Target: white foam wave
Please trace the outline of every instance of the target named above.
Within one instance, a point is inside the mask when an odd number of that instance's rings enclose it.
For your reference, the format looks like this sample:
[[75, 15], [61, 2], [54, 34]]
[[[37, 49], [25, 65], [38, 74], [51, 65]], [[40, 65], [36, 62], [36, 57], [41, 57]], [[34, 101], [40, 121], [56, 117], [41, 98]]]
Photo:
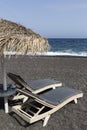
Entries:
[[87, 57], [87, 52], [77, 52], [79, 53], [68, 51], [69, 52], [66, 51], [64, 52], [48, 52], [43, 54], [46, 56], [76, 56]]
[[[52, 52], [40, 53], [39, 52], [34, 54], [37, 55], [50, 56], [76, 56], [87, 57], [87, 52], [74, 52], [69, 50], [67, 51], [62, 52], [60, 51], [56, 52]], [[18, 55], [22, 55], [22, 53], [20, 51], [19, 53], [15, 52], [6, 52], [3, 54], [8, 55], [13, 55], [17, 54]], [[26, 54], [29, 55], [35, 55], [31, 53], [30, 53]]]

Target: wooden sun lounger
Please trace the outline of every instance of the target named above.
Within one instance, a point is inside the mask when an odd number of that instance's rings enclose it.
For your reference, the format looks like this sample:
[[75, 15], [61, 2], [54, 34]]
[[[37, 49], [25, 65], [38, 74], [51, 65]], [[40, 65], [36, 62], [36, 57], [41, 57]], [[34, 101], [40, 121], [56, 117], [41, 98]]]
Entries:
[[29, 97], [29, 100], [21, 105], [17, 105], [12, 107], [12, 111], [14, 112], [21, 117], [21, 118], [30, 123], [30, 124], [42, 119], [44, 120], [43, 125], [43, 126], [47, 126], [46, 125], [51, 115], [52, 114], [70, 102], [73, 101], [76, 103], [77, 103], [77, 99], [83, 96], [83, 93], [80, 91], [73, 89], [65, 87], [58, 87], [60, 88], [52, 89], [50, 90], [40, 94], [40, 95], [32, 93], [28, 90], [26, 89], [22, 90], [24, 89], [19, 89], [19, 91], [21, 94], [26, 96]]
[[54, 90], [57, 86], [58, 87], [62, 86], [62, 83], [59, 81], [58, 81], [51, 79], [43, 79], [35, 80], [29, 83], [25, 82], [22, 77], [21, 77], [18, 75], [11, 73], [9, 73], [7, 74], [9, 78], [13, 81], [14, 81], [18, 88], [19, 87], [21, 89], [27, 88], [25, 89], [27, 89], [33, 93], [37, 94], [38, 93], [45, 91], [45, 90], [53, 88]]

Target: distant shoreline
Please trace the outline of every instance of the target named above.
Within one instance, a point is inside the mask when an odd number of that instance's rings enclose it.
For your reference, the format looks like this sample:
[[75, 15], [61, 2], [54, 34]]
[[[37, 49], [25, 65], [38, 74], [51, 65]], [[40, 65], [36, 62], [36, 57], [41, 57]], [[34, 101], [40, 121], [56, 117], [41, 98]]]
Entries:
[[[87, 55], [85, 54], [86, 55], [82, 54], [78, 55], [80, 54], [70, 54], [66, 53], [68, 54], [62, 54], [64, 53], [59, 54], [56, 52], [48, 52], [46, 53], [41, 53], [43, 54], [39, 53], [32, 54], [30, 53], [26, 54], [26, 56], [37, 56], [50, 57], [74, 57], [87, 58]], [[5, 52], [4, 55], [9, 56], [22, 55], [23, 55], [20, 51], [19, 53], [13, 52]]]
[[[18, 57], [32, 57], [30, 58], [36, 57], [36, 58], [40, 57], [44, 58], [42, 57], [47, 58], [45, 57], [49, 58], [53, 58], [57, 57], [62, 58], [70, 58], [68, 59], [72, 58], [70, 59], [74, 58], [76, 59], [77, 58], [81, 59], [79, 58], [83, 59], [87, 59], [87, 57], [85, 56], [72, 56], [62, 55], [58, 56], [60, 55], [56, 56], [57, 55], [53, 56], [41, 55], [18, 55]], [[14, 57], [16, 55], [11, 55], [11, 57]], [[5, 56], [8, 57], [9, 57], [9, 55]]]

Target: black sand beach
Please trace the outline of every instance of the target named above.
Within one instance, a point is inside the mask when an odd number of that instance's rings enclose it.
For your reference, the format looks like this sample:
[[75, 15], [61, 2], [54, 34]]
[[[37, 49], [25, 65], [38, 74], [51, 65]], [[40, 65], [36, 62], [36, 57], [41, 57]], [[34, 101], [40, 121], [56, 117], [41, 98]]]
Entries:
[[[25, 122], [16, 115], [14, 114], [6, 114], [4, 113], [2, 99], [0, 99], [0, 129], [3, 130], [86, 130], [87, 128], [87, 58], [75, 57], [39, 57], [41, 56], [35, 57], [30, 57], [26, 56], [25, 58], [24, 56], [22, 57], [15, 58], [13, 57], [9, 60], [10, 59], [6, 59], [6, 64], [7, 72], [12, 72], [20, 75], [28, 82], [33, 80], [36, 79], [50, 78], [51, 79], [60, 80], [63, 84], [63, 86], [68, 86], [68, 87], [77, 89], [83, 91], [84, 95], [84, 97], [78, 100], [78, 104], [76, 104], [72, 103], [68, 104], [58, 111], [52, 115], [46, 127], [43, 128], [42, 125], [42, 121], [39, 121], [33, 124], [29, 125], [29, 124]], [[0, 67], [0, 83], [2, 83], [2, 79], [1, 66]], [[8, 82], [11, 83], [11, 82], [8, 77]]]

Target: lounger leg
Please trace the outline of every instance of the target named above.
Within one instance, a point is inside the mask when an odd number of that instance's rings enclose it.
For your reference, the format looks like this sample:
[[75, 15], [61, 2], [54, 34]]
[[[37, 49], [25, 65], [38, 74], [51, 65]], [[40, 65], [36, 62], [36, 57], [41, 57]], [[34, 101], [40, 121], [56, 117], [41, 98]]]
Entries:
[[44, 119], [43, 126], [43, 127], [46, 126], [48, 121], [50, 117], [50, 115], [49, 115]]
[[53, 86], [53, 89], [55, 89], [55, 86]]
[[74, 99], [75, 104], [77, 104], [77, 99]]
[[28, 99], [28, 97], [26, 97], [23, 99], [23, 103], [27, 101]]

